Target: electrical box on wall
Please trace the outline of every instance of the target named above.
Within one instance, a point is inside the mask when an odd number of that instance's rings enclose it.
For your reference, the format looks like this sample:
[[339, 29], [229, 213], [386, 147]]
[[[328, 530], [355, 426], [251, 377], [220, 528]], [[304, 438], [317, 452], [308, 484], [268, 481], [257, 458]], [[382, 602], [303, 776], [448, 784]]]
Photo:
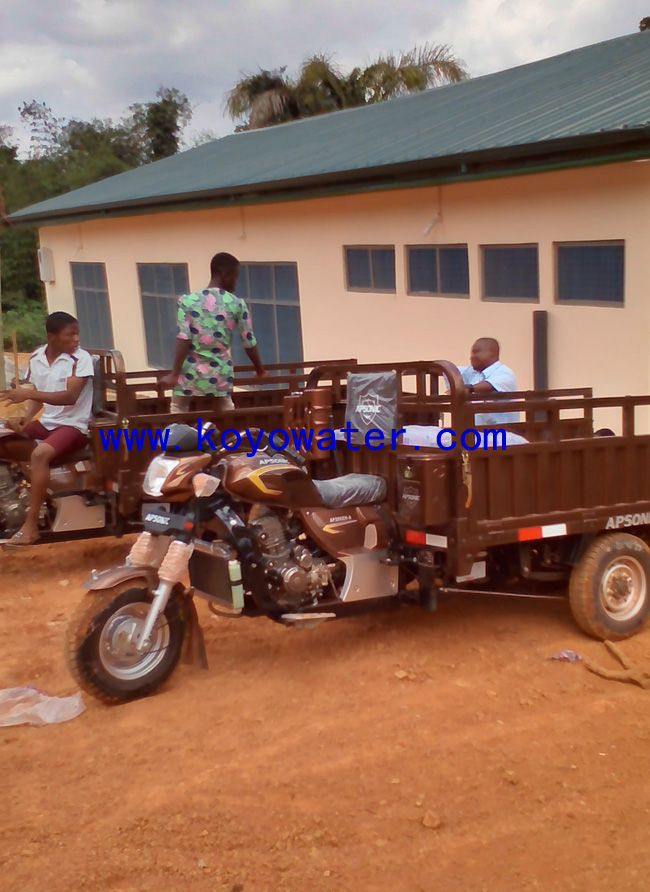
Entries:
[[38, 249], [38, 254], [39, 276], [42, 281], [48, 283], [54, 283], [55, 279], [53, 257], [51, 249], [44, 247]]

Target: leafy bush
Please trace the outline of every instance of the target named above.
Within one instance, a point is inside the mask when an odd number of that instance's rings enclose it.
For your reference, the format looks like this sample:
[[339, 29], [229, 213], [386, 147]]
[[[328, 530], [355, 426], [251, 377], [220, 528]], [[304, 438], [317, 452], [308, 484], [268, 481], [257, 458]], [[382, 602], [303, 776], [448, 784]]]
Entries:
[[29, 352], [46, 341], [45, 328], [46, 311], [41, 301], [30, 301], [19, 295], [9, 293], [3, 296], [3, 312], [2, 316], [4, 349], [9, 352], [12, 348], [12, 331], [16, 330], [18, 352]]

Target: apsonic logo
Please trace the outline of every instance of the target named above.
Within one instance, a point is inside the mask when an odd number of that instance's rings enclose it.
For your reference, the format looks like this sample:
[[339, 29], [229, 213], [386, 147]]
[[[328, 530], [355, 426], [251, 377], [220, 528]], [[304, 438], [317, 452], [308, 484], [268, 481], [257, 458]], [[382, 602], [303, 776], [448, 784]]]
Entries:
[[369, 395], [359, 401], [356, 407], [356, 411], [367, 425], [372, 422], [380, 410], [378, 395]]
[[612, 516], [607, 519], [606, 529], [618, 529], [622, 527], [624, 528], [632, 526], [646, 525], [650, 524], [650, 512], [643, 512], [645, 513], [640, 513]]
[[273, 456], [273, 457], [261, 459], [259, 463], [262, 466], [277, 464], [282, 465], [289, 466], [287, 460], [280, 456]]
[[150, 513], [145, 516], [145, 522], [155, 523], [167, 526], [170, 522], [171, 518], [155, 514]]

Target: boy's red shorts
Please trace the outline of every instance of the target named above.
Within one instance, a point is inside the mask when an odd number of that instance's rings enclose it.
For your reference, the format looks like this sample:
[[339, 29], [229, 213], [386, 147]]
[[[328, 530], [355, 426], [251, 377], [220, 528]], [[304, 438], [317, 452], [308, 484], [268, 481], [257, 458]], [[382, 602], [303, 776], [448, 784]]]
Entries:
[[32, 421], [22, 429], [21, 434], [46, 443], [55, 450], [53, 458], [60, 459], [72, 454], [84, 448], [88, 443], [88, 436], [72, 426], [61, 426], [49, 431], [38, 421]]

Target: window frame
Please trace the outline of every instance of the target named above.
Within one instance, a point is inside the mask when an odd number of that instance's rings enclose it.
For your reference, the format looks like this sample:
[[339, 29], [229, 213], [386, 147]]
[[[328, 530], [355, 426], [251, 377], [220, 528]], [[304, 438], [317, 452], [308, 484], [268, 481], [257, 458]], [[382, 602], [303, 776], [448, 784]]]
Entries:
[[[554, 305], [559, 306], [579, 306], [613, 308], [624, 309], [626, 293], [626, 239], [600, 239], [598, 240], [587, 240], [553, 241], [553, 259]], [[582, 247], [584, 246], [595, 247], [614, 246], [623, 248], [623, 269], [622, 300], [604, 300], [600, 301], [587, 299], [587, 300], [573, 298], [568, 300], [560, 299], [559, 294], [559, 256], [558, 247]]]
[[[300, 363], [304, 360], [303, 318], [300, 297], [300, 287], [298, 262], [290, 260], [262, 261], [256, 261], [240, 260], [240, 266], [239, 279], [241, 280], [242, 273], [250, 267], [270, 267], [272, 272], [271, 278], [273, 293], [269, 300], [257, 300], [250, 295], [250, 281], [247, 274], [246, 287], [247, 296], [241, 298], [246, 304], [250, 313], [252, 326], [257, 338], [256, 325], [254, 315], [254, 305], [274, 307], [275, 327], [275, 333], [274, 353], [277, 358], [273, 364], [281, 363], [280, 352], [279, 327], [277, 323], [277, 313], [275, 309], [279, 306], [297, 308], [300, 328]], [[296, 279], [296, 301], [278, 299], [276, 295], [275, 266], [289, 266], [294, 268]], [[234, 293], [240, 296], [240, 290], [237, 286]], [[233, 354], [233, 364], [235, 359]]]
[[[488, 243], [479, 245], [481, 288], [481, 300], [487, 302], [514, 304], [518, 303], [527, 304], [538, 304], [541, 302], [540, 293], [540, 265], [539, 261], [540, 253], [538, 242], [528, 242], [524, 243]], [[535, 248], [537, 251], [537, 297], [520, 297], [486, 296], [485, 255], [485, 249], [519, 249], [522, 248]]]
[[[185, 262], [140, 262], [136, 261], [136, 276], [140, 300], [141, 317], [143, 325], [143, 332], [145, 353], [148, 365], [152, 368], [161, 370], [165, 370], [167, 366], [157, 364], [153, 362], [149, 354], [149, 346], [147, 338], [147, 326], [144, 311], [143, 297], [146, 296], [158, 299], [168, 299], [174, 301], [175, 311], [175, 318], [177, 321], [177, 308], [178, 300], [183, 293], [191, 293], [190, 291], [175, 295], [166, 295], [158, 293], [146, 292], [143, 293], [140, 283], [140, 267], [185, 267], [187, 284], [188, 289], [190, 289], [189, 270], [189, 263]], [[172, 364], [173, 362], [173, 349], [172, 351]]]
[[[349, 292], [358, 293], [397, 294], [396, 248], [394, 244], [347, 244], [343, 246], [343, 261], [345, 290]], [[347, 250], [364, 250], [371, 252], [374, 250], [392, 250], [393, 254], [394, 278], [395, 280], [394, 287], [389, 289], [377, 288], [372, 283], [370, 287], [354, 287], [349, 285], [349, 271], [347, 257]], [[372, 259], [370, 255], [370, 267], [371, 281], [373, 277], [372, 264]]]
[[[110, 346], [104, 346], [100, 347], [85, 345], [80, 336], [81, 346], [82, 349], [90, 349], [111, 350], [115, 350], [115, 342], [112, 318], [112, 310], [110, 298], [110, 293], [106, 263], [101, 261], [69, 261], [72, 290], [76, 316], [79, 321], [82, 315], [79, 311], [79, 307], [77, 297], [77, 288], [74, 282], [74, 266], [87, 267], [92, 266], [101, 267], [104, 279], [105, 289], [90, 288], [84, 287], [78, 290], [88, 292], [92, 292], [105, 295], [108, 321], [108, 325]], [[81, 321], [78, 322], [81, 331]]]
[[[438, 245], [414, 244], [404, 245], [405, 254], [404, 258], [406, 277], [406, 292], [408, 297], [433, 297], [468, 300], [471, 298], [471, 290], [469, 266], [469, 243], [451, 243]], [[453, 249], [464, 248], [467, 254], [468, 276], [468, 289], [467, 293], [446, 292], [442, 291], [435, 292], [429, 291], [415, 291], [411, 290], [411, 283], [409, 253], [411, 249], [419, 249], [436, 250], [437, 254], [438, 272], [439, 285], [441, 280], [440, 272], [439, 251], [448, 248]]]

